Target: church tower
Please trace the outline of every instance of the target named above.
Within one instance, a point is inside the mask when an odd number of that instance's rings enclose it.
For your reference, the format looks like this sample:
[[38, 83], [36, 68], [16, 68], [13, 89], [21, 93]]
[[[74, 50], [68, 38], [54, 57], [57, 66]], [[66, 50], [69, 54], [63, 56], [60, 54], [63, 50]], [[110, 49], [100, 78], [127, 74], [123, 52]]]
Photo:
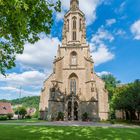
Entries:
[[81, 10], [80, 12], [79, 5], [79, 1], [77, 0], [71, 0], [70, 5], [70, 9], [66, 14], [64, 18], [63, 36], [62, 43], [63, 45], [78, 44], [82, 44], [82, 45], [86, 44], [86, 33], [85, 20], [85, 16], [83, 12]]
[[44, 85], [41, 92], [40, 103], [40, 117], [43, 119], [53, 120], [57, 120], [60, 112], [64, 114], [64, 120], [82, 120], [85, 113], [88, 114], [88, 120], [95, 120], [104, 119], [104, 120], [108, 119], [108, 93], [105, 88], [105, 83], [98, 77], [94, 71], [93, 66], [94, 68], [94, 63], [90, 53], [90, 48], [86, 41], [86, 30], [85, 17], [84, 13], [80, 10], [79, 5], [79, 0], [70, 0], [70, 10], [66, 13], [64, 17], [64, 21], [62, 37], [62, 46], [58, 45], [58, 51], [53, 63], [54, 65], [53, 69], [53, 73], [44, 81]]

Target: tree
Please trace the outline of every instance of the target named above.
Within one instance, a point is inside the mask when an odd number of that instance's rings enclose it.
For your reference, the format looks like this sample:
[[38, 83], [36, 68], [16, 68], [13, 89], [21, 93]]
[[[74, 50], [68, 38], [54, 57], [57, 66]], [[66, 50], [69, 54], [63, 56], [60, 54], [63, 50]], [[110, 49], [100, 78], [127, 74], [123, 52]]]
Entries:
[[[109, 75], [102, 75], [101, 79], [102, 77], [102, 79], [105, 83], [105, 87], [107, 90], [109, 94], [108, 96], [109, 98], [109, 103], [110, 103], [113, 96], [115, 90], [117, 86], [117, 85], [121, 82], [117, 80], [112, 74], [107, 74]], [[110, 105], [110, 109], [109, 118], [110, 120], [114, 120], [116, 117], [115, 116], [115, 112], [114, 108]]]
[[109, 101], [110, 101], [113, 95], [113, 93], [115, 89], [120, 82], [121, 81], [119, 81], [111, 74], [107, 74], [109, 75], [102, 75], [101, 77], [104, 82], [105, 82], [105, 86], [109, 93]]
[[53, 11], [60, 12], [61, 3], [60, 0], [56, 0], [56, 2], [54, 2], [47, 0], [0, 0], [0, 73], [5, 74], [6, 69], [10, 69], [15, 66], [16, 53], [17, 54], [22, 54], [24, 49], [24, 44], [28, 42], [29, 43], [34, 43], [40, 39], [39, 33], [45, 32], [45, 34], [49, 34], [53, 23]]
[[[140, 119], [139, 116], [140, 112], [139, 108], [140, 110], [140, 80], [136, 80], [135, 82], [125, 85], [122, 86], [117, 88], [115, 91], [114, 95], [111, 101], [111, 105], [114, 110], [123, 110], [125, 113], [126, 119], [129, 119], [130, 121], [138, 119]], [[136, 117], [136, 112], [139, 115], [137, 116]]]
[[18, 107], [16, 111], [15, 110], [15, 114], [20, 115], [22, 118], [23, 119], [27, 113], [26, 108], [24, 107]]
[[117, 87], [114, 91], [113, 97], [111, 98], [110, 107], [114, 112], [117, 110], [126, 110], [126, 106], [125, 105], [127, 101], [125, 97], [125, 95], [127, 92], [127, 85], [124, 85], [120, 87]]

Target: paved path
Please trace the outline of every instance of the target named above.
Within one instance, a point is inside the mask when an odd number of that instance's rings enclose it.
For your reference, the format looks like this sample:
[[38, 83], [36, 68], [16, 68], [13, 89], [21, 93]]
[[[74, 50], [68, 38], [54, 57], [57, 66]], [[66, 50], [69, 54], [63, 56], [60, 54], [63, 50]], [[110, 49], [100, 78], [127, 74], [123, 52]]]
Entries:
[[140, 126], [135, 125], [131, 125], [117, 124], [102, 123], [94, 122], [77, 122], [75, 121], [71, 122], [73, 121], [64, 122], [58, 121], [60, 122], [47, 122], [31, 123], [14, 123], [10, 122], [12, 123], [4, 122], [0, 122], [0, 125], [16, 125], [31, 126], [86, 126], [90, 127], [88, 126], [99, 127], [105, 127], [120, 128], [140, 128]]

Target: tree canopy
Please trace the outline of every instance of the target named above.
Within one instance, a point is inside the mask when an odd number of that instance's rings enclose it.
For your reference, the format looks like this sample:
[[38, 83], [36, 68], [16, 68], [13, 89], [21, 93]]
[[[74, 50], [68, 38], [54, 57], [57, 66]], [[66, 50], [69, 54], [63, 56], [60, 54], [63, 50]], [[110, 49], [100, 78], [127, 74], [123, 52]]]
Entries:
[[53, 23], [53, 15], [54, 11], [59, 12], [60, 12], [61, 3], [60, 0], [56, 0], [56, 2], [47, 0], [0, 0], [0, 73], [5, 74], [6, 70], [11, 68], [15, 66], [16, 54], [22, 54], [24, 49], [24, 44], [28, 42], [29, 43], [34, 43], [40, 39], [40, 38], [39, 34], [43, 32], [46, 34], [49, 34]]
[[24, 107], [18, 107], [16, 111], [15, 110], [15, 114], [20, 115], [21, 115], [22, 119], [24, 118], [27, 113], [26, 108]]
[[39, 107], [40, 97], [38, 96], [34, 96], [30, 97], [24, 97], [19, 99], [7, 100], [0, 100], [0, 101], [5, 102], [10, 102], [13, 106], [16, 105], [21, 105], [21, 103], [24, 107], [28, 108], [28, 107], [32, 108], [32, 107], [37, 109], [38, 111]]
[[[113, 97], [111, 101], [111, 105], [114, 110], [123, 110], [125, 113], [126, 119], [135, 120], [135, 119], [139, 119], [140, 115], [139, 117], [140, 111], [140, 80], [137, 80], [133, 83], [132, 83], [125, 85], [122, 86], [117, 88], [116, 89], [114, 93]], [[136, 117], [136, 112], [139, 115], [137, 116]]]
[[120, 82], [121, 81], [119, 81], [111, 74], [107, 74], [109, 75], [102, 75], [101, 77], [104, 82], [105, 82], [105, 86], [109, 93], [109, 99], [110, 101], [113, 95], [113, 93], [115, 89]]

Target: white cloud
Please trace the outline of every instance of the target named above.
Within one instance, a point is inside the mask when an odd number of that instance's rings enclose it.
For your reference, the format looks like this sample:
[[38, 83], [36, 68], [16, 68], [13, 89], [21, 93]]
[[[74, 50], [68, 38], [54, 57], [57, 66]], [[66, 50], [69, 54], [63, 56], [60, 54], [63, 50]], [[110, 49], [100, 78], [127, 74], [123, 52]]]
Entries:
[[125, 1], [121, 3], [118, 9], [117, 7], [115, 10], [116, 13], [122, 13], [124, 10], [126, 5], [126, 1]]
[[[19, 98], [19, 94], [21, 91], [21, 95], [22, 97], [29, 96], [35, 96], [40, 94], [41, 88], [43, 84], [43, 82], [47, 76], [45, 74], [38, 71], [27, 71], [19, 74], [17, 73], [12, 73], [5, 77], [1, 75], [0, 76], [0, 92], [1, 96], [0, 99], [4, 98], [9, 99]], [[21, 86], [21, 90], [20, 92], [20, 88]]]
[[[92, 23], [96, 18], [96, 10], [98, 6], [102, 3], [102, 0], [79, 0], [80, 8], [85, 14], [86, 16], [86, 20], [88, 25]], [[66, 11], [68, 11], [70, 6], [70, 0], [61, 0], [62, 4], [62, 11], [61, 13], [57, 13], [57, 20], [62, 20], [63, 17]]]
[[51, 69], [53, 62], [55, 54], [56, 56], [57, 48], [58, 44], [62, 44], [61, 43], [58, 38], [57, 38], [46, 37], [42, 39], [37, 42], [38, 43], [32, 44], [26, 44], [25, 47], [24, 51], [22, 55], [18, 55], [17, 58], [17, 62], [19, 62], [21, 64], [30, 68], [36, 68], [37, 66], [37, 69], [46, 70], [44, 69], [50, 70], [50, 67]]
[[136, 21], [131, 27], [131, 31], [134, 36], [134, 39], [139, 40], [140, 40], [140, 20]]
[[97, 72], [97, 75], [100, 77], [104, 75], [108, 75], [112, 73], [105, 71], [101, 71], [103, 72]]
[[101, 44], [97, 47], [96, 48], [92, 53], [92, 56], [94, 60], [96, 66], [100, 65], [101, 64], [109, 61], [113, 59], [114, 59], [115, 55], [111, 52], [108, 50], [110, 49], [106, 48], [108, 47], [103, 44]]
[[56, 16], [56, 20], [59, 21], [63, 19], [65, 14], [65, 11], [61, 11], [61, 13], [57, 13]]
[[114, 39], [113, 35], [108, 31], [106, 30], [104, 26], [101, 26], [95, 34], [93, 34], [92, 38], [90, 43], [92, 56], [94, 60], [95, 64], [95, 66], [97, 66], [101, 64], [109, 61], [113, 59], [114, 59], [115, 55], [111, 52], [107, 46], [106, 44], [105, 46], [105, 42], [107, 42], [111, 43]]
[[0, 87], [0, 90], [7, 91], [17, 91], [15, 92], [19, 91], [16, 87], [12, 87], [8, 86], [9, 87]]
[[19, 89], [21, 88], [19, 87], [20, 88], [16, 87], [12, 86], [14, 87], [6, 86], [4, 87], [0, 87], [0, 90], [4, 91], [8, 91], [9, 93], [9, 95], [13, 95], [13, 93], [16, 94], [20, 95], [18, 94], [21, 92], [22, 97], [25, 96], [34, 96], [39, 95], [40, 91], [39, 92], [37, 91], [38, 92], [31, 91], [27, 91], [23, 89]]
[[22, 97], [31, 96], [38, 96], [40, 94], [40, 90], [38, 91], [30, 91], [22, 89], [18, 88], [20, 87], [8, 86], [2, 86], [4, 87], [0, 87], [0, 96], [1, 94], [0, 99], [8, 99], [9, 100], [19, 98], [19, 95], [22, 99]]
[[124, 30], [120, 29], [119, 29], [113, 33], [115, 33], [115, 35], [122, 36], [126, 34], [126, 32]]
[[102, 28], [99, 28], [96, 34], [93, 34], [91, 41], [92, 42], [97, 43], [95, 44], [99, 44], [106, 40], [109, 40], [107, 41], [112, 42], [114, 39], [113, 35], [108, 31], [103, 28], [105, 27], [100, 27]]
[[[16, 73], [9, 74], [7, 77], [5, 77], [1, 75], [0, 76], [0, 82], [4, 82], [8, 85], [12, 85], [8, 88], [10, 89], [10, 87], [12, 91], [12, 89], [14, 90], [16, 90], [14, 89], [20, 86], [24, 86], [33, 87], [35, 86], [40, 87], [42, 85], [43, 81], [46, 77], [45, 74], [38, 71], [26, 71], [28, 72], [24, 72], [20, 74]], [[4, 91], [4, 89], [2, 86], [1, 89], [3, 88]], [[15, 88], [12, 87], [14, 86]], [[7, 88], [6, 90], [8, 90]]]
[[116, 23], [116, 19], [107, 19], [106, 21], [106, 25], [108, 26], [112, 26], [111, 25]]

